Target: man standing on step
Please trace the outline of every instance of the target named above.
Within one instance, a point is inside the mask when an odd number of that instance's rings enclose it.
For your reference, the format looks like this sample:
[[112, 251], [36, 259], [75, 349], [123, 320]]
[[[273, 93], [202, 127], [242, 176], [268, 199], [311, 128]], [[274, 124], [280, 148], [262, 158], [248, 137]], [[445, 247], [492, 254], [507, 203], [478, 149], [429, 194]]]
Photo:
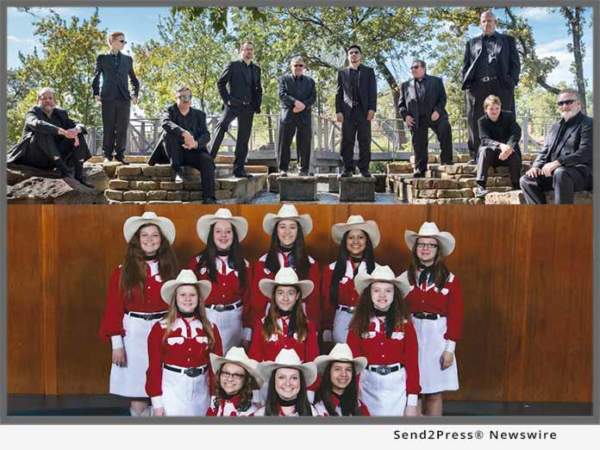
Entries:
[[279, 96], [281, 104], [281, 112], [280, 127], [277, 146], [278, 150], [279, 167], [281, 176], [286, 176], [289, 168], [291, 142], [296, 134], [296, 141], [297, 155], [301, 176], [309, 176], [312, 134], [311, 117], [311, 107], [316, 99], [316, 91], [314, 79], [304, 75], [305, 69], [305, 62], [301, 56], [297, 56], [291, 59], [291, 74], [282, 76], [279, 81]]
[[[103, 126], [103, 150], [106, 162], [112, 161], [114, 151], [116, 160], [124, 164], [128, 164], [124, 159], [127, 140], [127, 130], [129, 122], [131, 101], [137, 103], [140, 85], [133, 68], [133, 61], [131, 57], [121, 52], [126, 43], [124, 32], [111, 32], [108, 41], [110, 49], [108, 54], [97, 55], [95, 73], [92, 83], [93, 93], [97, 101], [101, 103]], [[128, 81], [130, 80], [133, 87], [133, 95], [130, 95]], [[100, 77], [102, 77], [102, 86], [100, 90]]]
[[210, 154], [214, 160], [217, 156], [221, 143], [232, 121], [237, 117], [238, 127], [236, 141], [234, 165], [234, 176], [251, 178], [251, 175], [247, 174], [244, 167], [248, 153], [254, 113], [259, 113], [262, 100], [261, 71], [259, 67], [253, 63], [254, 47], [253, 43], [245, 40], [240, 47], [240, 60], [230, 62], [224, 70], [217, 83], [219, 93], [224, 103], [222, 116], [216, 127], [214, 139], [210, 147]]
[[151, 155], [148, 165], [153, 165], [157, 163], [170, 163], [175, 173], [175, 182], [183, 182], [183, 166], [190, 166], [200, 171], [201, 177], [203, 204], [216, 204], [215, 193], [215, 167], [214, 162], [207, 150], [206, 146], [211, 138], [206, 123], [206, 115], [203, 111], [191, 107], [192, 101], [192, 90], [185, 85], [176, 90], [176, 103], [170, 106], [163, 115], [162, 125], [164, 134]]
[[543, 149], [538, 155], [532, 166], [520, 180], [520, 185], [526, 200], [528, 204], [546, 204], [545, 191], [554, 190], [554, 204], [573, 204], [575, 191], [591, 190], [593, 183], [592, 175], [593, 147], [593, 119], [581, 113], [581, 105], [578, 92], [572, 89], [564, 89], [559, 93], [557, 103], [562, 119], [552, 125], [545, 137]]
[[467, 41], [462, 69], [462, 89], [466, 91], [466, 97], [469, 153], [472, 159], [471, 163], [475, 164], [480, 143], [478, 132], [478, 120], [483, 114], [483, 100], [490, 95], [497, 95], [501, 100], [503, 108], [515, 114], [515, 105], [514, 90], [519, 81], [520, 69], [520, 60], [515, 41], [512, 36], [496, 32], [497, 21], [493, 11], [489, 10], [482, 13], [480, 17], [480, 25], [483, 33], [478, 36]]
[[452, 164], [452, 135], [447, 112], [445, 108], [447, 97], [442, 79], [437, 77], [426, 74], [426, 63], [421, 60], [414, 60], [411, 65], [411, 71], [413, 79], [402, 83], [400, 92], [399, 109], [401, 116], [411, 130], [413, 151], [415, 156], [414, 177], [424, 177], [427, 169], [428, 157], [428, 134], [429, 128], [433, 129], [440, 143], [441, 154], [440, 159], [442, 164]]
[[377, 92], [376, 76], [373, 69], [361, 64], [362, 56], [361, 48], [357, 45], [352, 45], [346, 50], [349, 64], [347, 68], [338, 71], [336, 102], [336, 118], [342, 125], [341, 151], [344, 167], [341, 177], [351, 177], [354, 173], [354, 147], [356, 139], [358, 139], [359, 153], [358, 169], [363, 177], [370, 177], [369, 166], [371, 155], [371, 122], [376, 112]]
[[63, 178], [71, 176], [69, 165], [74, 169], [74, 178], [88, 187], [93, 187], [86, 183], [83, 171], [83, 164], [91, 155], [84, 137], [87, 132], [83, 124], [76, 124], [69, 116], [67, 111], [56, 107], [54, 90], [46, 86], [38, 92], [38, 104], [26, 113], [22, 140], [9, 151], [7, 158], [7, 163], [20, 164], [46, 170], [57, 168]]

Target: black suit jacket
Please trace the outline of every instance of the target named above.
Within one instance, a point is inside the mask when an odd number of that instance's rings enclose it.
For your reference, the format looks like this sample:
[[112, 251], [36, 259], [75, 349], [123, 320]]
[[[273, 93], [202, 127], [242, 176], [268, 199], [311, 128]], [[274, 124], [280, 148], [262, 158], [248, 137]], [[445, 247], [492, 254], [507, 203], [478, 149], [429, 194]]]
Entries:
[[553, 144], [559, 132], [561, 121], [554, 123], [545, 137], [543, 149], [537, 157], [532, 166], [540, 168], [545, 164], [554, 160], [558, 160], [562, 166], [579, 168], [587, 177], [592, 174], [593, 151], [593, 119], [580, 112], [569, 124], [556, 149], [557, 158], [552, 159], [551, 150]]
[[[58, 129], [62, 128], [66, 130], [79, 126], [82, 130], [79, 136], [83, 139], [81, 136], [88, 133], [84, 125], [74, 122], [69, 116], [66, 110], [59, 108], [55, 108], [53, 112], [53, 116], [58, 125], [51, 123], [41, 107], [35, 106], [27, 112], [25, 116], [25, 122], [21, 141], [11, 148], [7, 156], [7, 163], [16, 162], [28, 149], [34, 133], [48, 134], [54, 136], [58, 136]], [[91, 157], [89, 150], [85, 156], [86, 160]]]
[[418, 120], [420, 115], [424, 115], [429, 118], [433, 111], [437, 111], [441, 118], [448, 115], [445, 109], [447, 98], [443, 82], [441, 78], [429, 75], [425, 75], [424, 79], [425, 95], [424, 101], [425, 105], [423, 110], [419, 110], [416, 92], [416, 82], [414, 79], [401, 83], [399, 103], [399, 110], [402, 117], [405, 121], [407, 115], [411, 115], [416, 122], [418, 128]]
[[170, 156], [164, 141], [165, 134], [170, 134], [179, 137], [186, 131], [190, 132], [198, 143], [197, 150], [206, 150], [206, 146], [210, 140], [210, 135], [206, 123], [206, 114], [199, 109], [191, 108], [186, 118], [191, 118], [193, 123], [191, 129], [184, 129], [178, 119], [180, 115], [177, 104], [173, 104], [167, 108], [162, 117], [162, 124], [163, 132], [152, 153], [149, 162], [150, 166], [159, 163], [166, 164], [170, 162]]
[[[377, 87], [375, 73], [373, 69], [361, 64], [358, 68], [358, 92], [361, 103], [365, 109], [365, 114], [370, 110], [376, 111], [377, 95]], [[348, 114], [352, 108], [352, 88], [350, 82], [350, 68], [348, 67], [338, 71], [336, 101], [336, 113]]]
[[[516, 45], [515, 39], [511, 36], [496, 32], [497, 61], [499, 70], [497, 76], [501, 84], [506, 88], [513, 88], [518, 84], [520, 72], [520, 60]], [[469, 89], [475, 81], [475, 73], [476, 65], [482, 53], [483, 34], [469, 40], [466, 44], [462, 69], [462, 90]]]
[[497, 122], [494, 122], [485, 114], [478, 119], [478, 126], [481, 146], [492, 147], [498, 149], [500, 143], [506, 144], [512, 147], [516, 152], [520, 153], [520, 149], [518, 144], [520, 140], [522, 131], [511, 111], [502, 110]]
[[229, 63], [222, 73], [217, 83], [219, 93], [224, 103], [224, 106], [239, 107], [243, 105], [242, 97], [243, 98], [244, 86], [250, 86], [251, 96], [250, 104], [252, 108], [256, 113], [260, 113], [260, 108], [262, 101], [261, 68], [252, 62], [250, 68], [252, 72], [252, 80], [247, 75], [247, 70], [243, 67], [246, 63], [241, 60], [237, 60]]
[[[121, 53], [121, 58], [119, 66], [115, 67], [112, 54], [102, 54], [97, 56], [95, 74], [92, 82], [93, 94], [98, 95], [103, 99], [109, 100], [122, 99], [130, 99], [131, 97], [129, 90], [128, 77], [133, 87], [133, 95], [138, 97], [140, 85], [133, 68], [133, 59], [129, 56]], [[102, 86], [100, 90], [100, 78], [102, 75]]]
[[[292, 75], [284, 75], [279, 80], [279, 95], [281, 106], [281, 122], [288, 123], [298, 119], [305, 123], [311, 122], [311, 107], [316, 100], [316, 92], [315, 83], [312, 78], [305, 76], [296, 81]], [[298, 113], [293, 113], [294, 102], [297, 100], [307, 105], [305, 109]]]

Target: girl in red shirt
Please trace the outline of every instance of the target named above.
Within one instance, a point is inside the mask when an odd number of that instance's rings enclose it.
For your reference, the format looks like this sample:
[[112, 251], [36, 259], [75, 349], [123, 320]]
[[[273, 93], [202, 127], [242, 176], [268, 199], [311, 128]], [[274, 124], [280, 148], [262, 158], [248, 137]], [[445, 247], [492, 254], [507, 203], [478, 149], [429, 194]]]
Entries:
[[461, 338], [463, 319], [463, 302], [460, 284], [458, 278], [448, 270], [444, 262], [445, 258], [452, 253], [455, 247], [455, 239], [450, 233], [439, 230], [435, 223], [425, 222], [417, 233], [407, 230], [405, 234], [405, 241], [412, 254], [412, 259], [408, 270], [402, 274], [400, 278], [404, 287], [405, 299], [412, 315], [412, 321], [418, 337], [419, 347], [419, 366], [423, 415], [442, 416], [442, 392], [455, 390], [459, 388], [457, 364], [454, 354], [457, 341]]
[[218, 328], [207, 319], [203, 301], [210, 294], [211, 284], [204, 280], [198, 281], [193, 271], [185, 269], [181, 271], [176, 279], [166, 282], [161, 289], [161, 297], [169, 306], [167, 317], [154, 325], [148, 338], [149, 365], [146, 380], [146, 392], [151, 398], [154, 416], [204, 416], [209, 406], [209, 352], [222, 356], [222, 346]]
[[[312, 218], [307, 214], [300, 215], [293, 204], [283, 204], [277, 214], [269, 213], [265, 215], [263, 222], [263, 230], [272, 237], [269, 251], [260, 258], [254, 266], [251, 296], [251, 316], [252, 324], [266, 316], [266, 309], [270, 299], [260, 292], [258, 284], [260, 280], [267, 278], [273, 279], [278, 270], [283, 267], [290, 267], [295, 270], [299, 279], [312, 281], [314, 288], [311, 294], [303, 300], [306, 315], [310, 318], [316, 327], [320, 327], [320, 271], [317, 262], [307, 254], [304, 238], [312, 231]], [[250, 339], [250, 335], [245, 336]]]
[[354, 286], [354, 277], [360, 272], [371, 273], [375, 266], [374, 248], [378, 246], [380, 239], [380, 233], [377, 224], [371, 220], [365, 221], [361, 215], [351, 215], [345, 223], [339, 223], [332, 226], [331, 233], [333, 240], [340, 246], [337, 260], [324, 268], [321, 287], [322, 299], [322, 325], [324, 342], [332, 341], [336, 343], [346, 343], [348, 327], [358, 301], [358, 295]]
[[105, 308], [101, 322], [99, 333], [104, 340], [110, 340], [112, 345], [112, 361], [109, 393], [131, 398], [131, 416], [148, 416], [152, 411], [144, 388], [146, 371], [148, 367], [147, 338], [152, 327], [166, 312], [166, 308], [160, 296], [160, 289], [164, 282], [175, 277], [177, 273], [177, 260], [171, 246], [175, 238], [175, 227], [172, 221], [165, 217], [160, 217], [149, 211], [140, 216], [132, 216], [125, 221], [123, 231], [125, 239], [128, 244], [124, 262], [113, 271], [109, 283]]
[[225, 353], [232, 347], [242, 345], [242, 321], [247, 328], [252, 325], [249, 320], [250, 268], [249, 263], [244, 258], [240, 243], [247, 236], [248, 224], [245, 218], [232, 215], [230, 210], [222, 207], [214, 213], [201, 216], [197, 222], [196, 230], [200, 239], [206, 244], [206, 248], [199, 254], [193, 257], [188, 264], [188, 268], [194, 270], [198, 278], [209, 281], [212, 287], [211, 291], [205, 302], [205, 306], [208, 319], [216, 325], [220, 331]]
[[356, 289], [360, 296], [360, 300], [351, 322], [348, 337], [348, 343], [354, 356], [365, 356], [369, 364], [361, 374], [360, 387], [361, 399], [367, 406], [372, 416], [415, 416], [417, 412], [417, 398], [420, 391], [419, 381], [418, 348], [416, 334], [408, 315], [408, 307], [402, 299], [399, 288], [400, 282], [389, 267], [377, 265], [371, 274], [359, 273], [355, 279]]

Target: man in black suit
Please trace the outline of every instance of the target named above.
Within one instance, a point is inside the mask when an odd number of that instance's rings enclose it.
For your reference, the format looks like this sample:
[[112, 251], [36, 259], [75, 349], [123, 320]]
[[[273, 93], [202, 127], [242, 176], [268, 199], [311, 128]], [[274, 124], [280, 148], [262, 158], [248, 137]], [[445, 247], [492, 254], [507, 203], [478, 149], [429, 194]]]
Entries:
[[[120, 32], [112, 32], [109, 37], [108, 41], [110, 48], [109, 54], [97, 55], [95, 73], [92, 84], [94, 97], [101, 103], [103, 126], [103, 150], [105, 157], [105, 162], [112, 161], [114, 151], [116, 160], [126, 165], [124, 154], [126, 148], [127, 130], [129, 122], [131, 100], [136, 104], [139, 91], [139, 82], [134, 72], [132, 58], [120, 52], [126, 44], [124, 33]], [[128, 78], [133, 86], [133, 96], [130, 96]], [[100, 77], [102, 77], [102, 86], [100, 90]]]
[[485, 113], [478, 121], [478, 127], [481, 144], [477, 161], [477, 172], [476, 181], [478, 185], [476, 192], [476, 197], [483, 197], [489, 192], [486, 190], [487, 178], [488, 167], [508, 166], [513, 189], [519, 189], [519, 180], [521, 172], [521, 153], [519, 147], [519, 143], [521, 136], [521, 130], [513, 113], [501, 109], [502, 105], [499, 97], [491, 95], [484, 100], [484, 109]]
[[349, 64], [347, 68], [338, 71], [336, 102], [336, 120], [342, 124], [341, 154], [344, 166], [342, 177], [351, 177], [355, 171], [353, 158], [355, 142], [358, 138], [359, 152], [358, 167], [362, 176], [370, 177], [369, 166], [371, 155], [371, 123], [376, 111], [377, 87], [374, 69], [361, 64], [362, 56], [361, 48], [357, 45], [352, 45], [346, 50]]
[[71, 177], [69, 166], [74, 169], [74, 178], [88, 187], [93, 187], [86, 183], [83, 171], [83, 164], [91, 155], [84, 137], [87, 132], [83, 124], [76, 124], [69, 116], [67, 111], [56, 107], [54, 91], [47, 86], [38, 92], [38, 104], [26, 113], [22, 139], [9, 152], [7, 156], [7, 163], [20, 164], [46, 170], [57, 168], [62, 177]]
[[279, 81], [279, 96], [281, 104], [281, 114], [278, 141], [278, 149], [279, 167], [281, 176], [287, 176], [290, 158], [290, 148], [293, 137], [296, 135], [297, 154], [300, 167], [300, 176], [309, 176], [309, 170], [311, 150], [312, 129], [311, 124], [311, 107], [316, 99], [316, 91], [314, 79], [304, 75], [305, 69], [305, 62], [301, 56], [297, 56], [291, 59], [291, 74], [282, 76]]
[[500, 98], [504, 109], [515, 113], [514, 90], [519, 81], [520, 69], [520, 61], [516, 46], [515, 39], [511, 36], [496, 32], [496, 16], [489, 10], [482, 13], [480, 17], [480, 23], [483, 34], [469, 40], [466, 45], [462, 70], [462, 89], [466, 91], [469, 153], [474, 164], [480, 144], [479, 140], [477, 120], [483, 115], [483, 100], [490, 95], [495, 95]]
[[581, 113], [581, 105], [578, 92], [572, 89], [564, 89], [559, 94], [557, 103], [562, 119], [558, 122], [554, 123], [545, 137], [544, 146], [531, 167], [519, 181], [527, 204], [542, 204], [546, 203], [544, 191], [555, 189], [555, 204], [572, 204], [574, 200], [574, 192], [584, 190], [591, 190], [593, 183], [592, 175], [593, 147], [593, 119]]
[[215, 165], [207, 150], [206, 146], [210, 140], [210, 135], [206, 123], [206, 114], [201, 110], [191, 107], [192, 101], [192, 90], [184, 86], [176, 90], [176, 103], [168, 107], [162, 118], [163, 135], [154, 150], [149, 161], [149, 166], [158, 163], [170, 163], [175, 173], [175, 182], [183, 182], [183, 166], [189, 166], [193, 167], [201, 172], [201, 178], [203, 198], [203, 204], [215, 204]]
[[234, 165], [234, 175], [238, 177], [252, 177], [245, 172], [244, 167], [248, 152], [248, 147], [252, 126], [254, 113], [259, 113], [262, 100], [261, 71], [259, 67], [252, 62], [254, 51], [254, 44], [246, 40], [240, 47], [240, 60], [230, 62], [224, 70], [217, 83], [219, 92], [224, 104], [224, 111], [215, 131], [215, 136], [210, 148], [210, 154], [214, 159], [217, 155], [225, 133], [228, 129], [231, 122], [237, 117], [238, 125], [236, 141]]
[[421, 60], [414, 60], [410, 67], [414, 79], [402, 83], [400, 93], [399, 110], [402, 117], [412, 131], [412, 143], [415, 156], [415, 177], [424, 177], [427, 169], [428, 157], [428, 132], [429, 128], [433, 129], [440, 143], [442, 164], [452, 164], [452, 135], [447, 112], [445, 108], [447, 98], [442, 79], [438, 77], [426, 75], [426, 63]]

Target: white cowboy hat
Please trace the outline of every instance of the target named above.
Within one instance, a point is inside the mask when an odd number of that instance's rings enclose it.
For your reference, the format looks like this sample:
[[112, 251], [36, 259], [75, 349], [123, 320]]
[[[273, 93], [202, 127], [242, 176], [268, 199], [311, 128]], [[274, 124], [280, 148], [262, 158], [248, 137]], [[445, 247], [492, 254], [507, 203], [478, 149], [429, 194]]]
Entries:
[[367, 358], [363, 357], [354, 357], [350, 348], [346, 343], [337, 343], [333, 348], [328, 355], [319, 355], [314, 361], [318, 372], [321, 376], [330, 362], [345, 362], [352, 363], [354, 366], [356, 374], [359, 374], [368, 364]]
[[375, 264], [375, 267], [371, 274], [364, 272], [359, 272], [354, 279], [355, 288], [359, 295], [370, 285], [375, 282], [385, 282], [393, 284], [400, 289], [401, 285], [400, 277], [396, 277], [394, 273], [390, 267], [386, 265], [384, 266]]
[[248, 222], [244, 217], [238, 216], [233, 216], [230, 210], [226, 208], [220, 208], [213, 214], [207, 214], [200, 217], [196, 223], [196, 230], [199, 237], [205, 244], [207, 241], [211, 225], [220, 220], [230, 222], [236, 231], [240, 243], [246, 236], [248, 231]]
[[410, 230], [405, 230], [405, 241], [409, 249], [412, 250], [416, 241], [419, 237], [435, 238], [438, 242], [440, 247], [439, 249], [442, 256], [448, 256], [454, 251], [455, 245], [455, 239], [453, 235], [448, 232], [440, 231], [434, 222], [424, 222], [417, 233]]
[[317, 377], [317, 369], [314, 362], [303, 363], [294, 349], [282, 349], [277, 356], [274, 361], [266, 361], [258, 364], [258, 370], [261, 376], [265, 381], [269, 380], [272, 372], [280, 368], [294, 368], [303, 372], [307, 387], [313, 384]]
[[300, 291], [302, 299], [306, 298], [314, 290], [314, 283], [310, 280], [299, 280], [295, 271], [290, 267], [284, 267], [279, 269], [275, 276], [275, 279], [264, 278], [259, 281], [259, 288], [262, 293], [269, 298], [272, 298], [273, 291], [276, 287], [281, 285], [288, 286], [296, 286]]
[[368, 235], [374, 248], [377, 247], [380, 241], [380, 232], [377, 223], [372, 220], [365, 221], [361, 215], [350, 215], [348, 218], [346, 223], [338, 223], [333, 225], [331, 231], [332, 238], [336, 244], [340, 244], [344, 235], [347, 231], [356, 229], [361, 230]]
[[216, 374], [223, 365], [229, 363], [238, 365], [244, 368], [251, 376], [255, 381], [259, 387], [263, 384], [263, 380], [258, 370], [258, 362], [248, 357], [244, 349], [240, 347], [231, 347], [225, 356], [219, 356], [213, 353], [209, 354], [210, 361], [213, 373]]
[[151, 224], [156, 225], [171, 244], [174, 242], [176, 234], [175, 225], [170, 219], [161, 216], [157, 216], [155, 212], [149, 211], [145, 211], [142, 216], [133, 216], [128, 218], [125, 222], [123, 228], [124, 237], [128, 243], [140, 227]]
[[278, 214], [268, 213], [266, 214], [263, 220], [263, 230], [269, 235], [271, 235], [277, 223], [281, 220], [296, 220], [302, 228], [304, 236], [308, 235], [312, 229], [312, 220], [309, 214], [299, 214], [296, 208], [293, 204], [283, 204], [277, 213]]
[[198, 302], [202, 302], [210, 294], [212, 287], [210, 282], [206, 280], [198, 280], [194, 272], [188, 269], [185, 269], [180, 271], [176, 279], [167, 281], [161, 286], [161, 297], [165, 303], [170, 304], [172, 296], [178, 287], [182, 285], [197, 285], [199, 288], [201, 297]]

